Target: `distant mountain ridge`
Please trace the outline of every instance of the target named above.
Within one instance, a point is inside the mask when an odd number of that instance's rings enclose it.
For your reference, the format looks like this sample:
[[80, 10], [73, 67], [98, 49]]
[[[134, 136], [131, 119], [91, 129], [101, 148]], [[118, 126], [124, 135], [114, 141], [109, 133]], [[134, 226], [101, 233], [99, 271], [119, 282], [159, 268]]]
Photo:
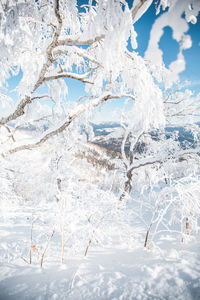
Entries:
[[95, 136], [103, 135], [107, 135], [112, 131], [117, 128], [121, 127], [122, 126], [118, 123], [114, 122], [104, 122], [106, 123], [101, 123], [97, 124], [93, 123], [90, 123], [93, 129]]
[[[93, 127], [94, 135], [95, 137], [91, 140], [89, 141], [91, 142], [112, 151], [119, 153], [121, 152], [121, 145], [123, 138], [124, 132], [120, 124], [119, 123], [111, 122], [107, 122], [105, 123], [101, 123], [97, 124], [91, 123], [92, 129]], [[167, 139], [171, 137], [171, 135], [177, 133], [177, 137], [175, 138], [180, 144], [183, 149], [187, 147], [195, 148], [196, 144], [196, 143], [193, 136], [191, 132], [183, 127], [176, 127], [170, 126], [172, 127], [166, 127], [165, 132], [166, 137]], [[128, 152], [129, 150], [129, 144], [127, 140], [125, 147], [125, 151]], [[152, 136], [153, 140], [158, 138], [156, 134], [152, 132]], [[200, 123], [196, 124], [200, 127]]]

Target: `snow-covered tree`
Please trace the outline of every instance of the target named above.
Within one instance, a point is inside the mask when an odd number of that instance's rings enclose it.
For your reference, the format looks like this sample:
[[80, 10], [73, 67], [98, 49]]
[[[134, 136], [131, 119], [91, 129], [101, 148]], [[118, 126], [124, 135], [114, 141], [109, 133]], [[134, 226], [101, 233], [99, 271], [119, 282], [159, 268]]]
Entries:
[[[165, 126], [165, 115], [162, 92], [156, 80], [165, 82], [168, 86], [170, 77], [183, 69], [175, 68], [176, 64], [180, 65], [180, 60], [184, 64], [182, 50], [191, 46], [191, 38], [185, 34], [188, 28], [187, 22], [195, 23], [199, 8], [199, 1], [160, 1], [157, 5], [157, 10], [169, 8], [167, 12], [162, 14], [156, 21], [153, 27], [148, 49], [146, 55], [148, 62], [142, 58], [134, 51], [129, 51], [126, 44], [129, 39], [133, 49], [137, 49], [136, 32], [133, 25], [145, 12], [151, 4], [151, 0], [142, 0], [134, 1], [130, 9], [127, 2], [114, 0], [106, 1], [68, 1], [60, 0], [50, 1], [46, 0], [30, 1], [21, 0], [17, 1], [3, 0], [0, 6], [0, 16], [1, 34], [0, 39], [1, 69], [1, 101], [2, 105], [0, 123], [7, 131], [7, 136], [16, 142], [8, 150], [5, 146], [5, 152], [11, 153], [24, 149], [37, 147], [51, 137], [63, 131], [77, 118], [82, 114], [107, 101], [116, 101], [120, 98], [129, 98], [133, 101], [130, 117], [134, 116], [134, 123], [140, 124], [140, 131], [144, 131]], [[158, 48], [158, 42], [164, 26], [171, 26], [176, 39], [180, 44], [180, 52], [177, 61], [167, 70], [152, 64], [153, 58], [151, 56], [159, 52], [159, 57], [162, 57]], [[84, 84], [87, 96], [84, 102], [71, 105], [66, 101], [68, 89], [66, 78], [71, 78]], [[35, 125], [39, 130], [34, 140], [29, 143], [15, 141], [15, 131], [22, 126]], [[19, 100], [13, 100], [6, 91], [6, 83], [9, 78], [18, 74], [20, 71], [21, 77], [20, 81], [16, 88]], [[53, 102], [51, 106], [45, 105], [47, 99]], [[9, 125], [14, 123], [14, 131]], [[185, 18], [181, 17], [185, 12]]]
[[[134, 25], [152, 4], [153, 0], [135, 0], [130, 8], [125, 0], [90, 0], [86, 1], [66, 0], [37, 0], [33, 1], [19, 0], [1, 0], [0, 7], [0, 91], [1, 108], [0, 112], [1, 154], [3, 158], [23, 150], [29, 150], [37, 148], [48, 141], [53, 141], [55, 145], [60, 145], [63, 133], [65, 140], [63, 147], [73, 148], [81, 136], [81, 124], [88, 121], [95, 107], [99, 106], [108, 101], [128, 100], [130, 102], [129, 111], [121, 117], [121, 123], [124, 130], [124, 139], [122, 145], [122, 155], [125, 178], [119, 198], [121, 200], [131, 192], [133, 184], [136, 189], [154, 188], [158, 184], [168, 183], [182, 169], [183, 176], [190, 176], [191, 163], [185, 175], [182, 162], [198, 162], [198, 154], [199, 150], [198, 141], [199, 129], [196, 125], [191, 126], [199, 108], [199, 96], [193, 96], [190, 90], [182, 89], [176, 92], [172, 92], [174, 82], [178, 81], [178, 74], [185, 69], [183, 50], [192, 46], [191, 37], [187, 34], [188, 28], [188, 22], [195, 23], [200, 9], [200, 2], [196, 0], [177, 0], [171, 1], [163, 0], [156, 2], [157, 13], [161, 15], [156, 20], [152, 28], [149, 44], [144, 59], [137, 52], [137, 34]], [[169, 25], [173, 31], [173, 35], [180, 47], [177, 59], [166, 69], [163, 64], [162, 53], [158, 44], [162, 36], [163, 28]], [[195, 148], [187, 144], [184, 149], [175, 135], [167, 138], [164, 127], [169, 126], [190, 126], [195, 144]], [[85, 96], [76, 102], [68, 102], [69, 78], [82, 84], [85, 90]], [[17, 75], [20, 79], [15, 91], [17, 98], [13, 100], [7, 88], [8, 80]], [[20, 130], [26, 128], [35, 128], [29, 139], [25, 139]], [[62, 184], [62, 179], [59, 175], [54, 181], [56, 190]], [[125, 153], [124, 148], [128, 138], [129, 142], [129, 154]], [[63, 149], [55, 155], [61, 157]], [[138, 151], [140, 144], [143, 149]]]

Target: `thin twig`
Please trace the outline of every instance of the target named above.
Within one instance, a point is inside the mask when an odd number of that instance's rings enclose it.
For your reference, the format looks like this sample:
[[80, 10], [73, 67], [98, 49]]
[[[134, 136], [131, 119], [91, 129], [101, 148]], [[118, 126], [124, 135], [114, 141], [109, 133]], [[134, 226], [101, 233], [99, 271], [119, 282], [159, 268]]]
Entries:
[[49, 238], [43, 253], [41, 259], [41, 268], [43, 265], [44, 257], [46, 253], [50, 243], [52, 239], [55, 232], [55, 229], [54, 229], [50, 237]]

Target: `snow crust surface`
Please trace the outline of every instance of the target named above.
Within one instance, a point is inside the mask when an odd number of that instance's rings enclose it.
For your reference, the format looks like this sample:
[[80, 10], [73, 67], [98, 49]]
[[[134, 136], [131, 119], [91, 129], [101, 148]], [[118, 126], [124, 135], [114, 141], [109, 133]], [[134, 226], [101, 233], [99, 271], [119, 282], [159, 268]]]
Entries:
[[126, 237], [125, 228], [113, 228], [109, 238], [110, 242], [104, 247], [92, 244], [86, 257], [81, 253], [66, 254], [65, 264], [61, 265], [60, 260], [60, 234], [56, 231], [45, 257], [43, 268], [40, 267], [40, 254], [36, 251], [32, 253], [32, 265], [27, 264], [24, 259], [28, 261], [30, 242], [31, 219], [34, 213], [36, 220], [33, 229], [33, 240], [36, 248], [42, 245], [41, 252], [44, 247], [52, 229], [52, 220], [55, 216], [50, 205], [36, 207], [22, 203], [12, 207], [6, 217], [2, 216], [0, 227], [0, 299], [4, 300], [19, 299], [142, 299], [178, 299], [197, 300], [200, 296], [200, 243], [192, 241], [182, 243], [172, 236], [168, 235], [162, 237], [155, 248], [149, 251], [145, 250], [137, 234], [137, 223], [132, 229], [132, 236]]

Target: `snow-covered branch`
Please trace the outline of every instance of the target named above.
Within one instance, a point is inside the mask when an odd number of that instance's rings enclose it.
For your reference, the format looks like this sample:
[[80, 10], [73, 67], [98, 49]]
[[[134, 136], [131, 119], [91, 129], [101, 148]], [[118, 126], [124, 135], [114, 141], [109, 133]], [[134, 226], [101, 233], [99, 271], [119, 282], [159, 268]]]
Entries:
[[1, 155], [3, 155], [3, 156], [24, 150], [30, 150], [36, 148], [45, 142], [50, 138], [59, 134], [65, 130], [73, 121], [83, 113], [91, 109], [92, 108], [96, 107], [109, 100], [113, 99], [117, 99], [131, 97], [129, 98], [134, 99], [132, 95], [125, 94], [113, 95], [108, 94], [99, 98], [93, 99], [84, 104], [80, 104], [71, 112], [66, 121], [65, 121], [59, 126], [55, 129], [53, 130], [51, 129], [46, 132], [45, 133], [41, 139], [40, 139], [36, 142], [31, 144], [21, 145], [10, 150], [6, 153]]
[[91, 45], [95, 43], [99, 42], [105, 38], [105, 36], [103, 33], [102, 35], [94, 37], [93, 39], [84, 40], [78, 39], [74, 39], [74, 40], [69, 38], [64, 40], [59, 40], [57, 44], [57, 46], [73, 45], [78, 46], [82, 46], [87, 45], [85, 46]]
[[164, 156], [163, 155], [159, 157], [159, 155], [155, 157], [147, 157], [143, 159], [136, 161], [129, 167], [128, 172], [132, 172], [132, 171], [137, 169], [141, 167], [144, 167], [150, 165], [158, 164], [162, 164], [168, 160], [171, 159], [177, 159], [185, 157], [183, 156], [192, 155], [192, 156], [194, 155], [198, 157], [198, 161], [200, 159], [199, 155], [200, 151], [200, 148], [197, 148], [193, 149], [189, 149], [180, 151], [176, 153]]
[[52, 76], [44, 77], [44, 82], [52, 80], [56, 80], [62, 78], [69, 78], [73, 79], [86, 83], [92, 84], [94, 83], [88, 80], [87, 79], [90, 74], [91, 76], [91, 74], [94, 69], [92, 69], [88, 72], [83, 74], [69, 73], [67, 72], [65, 73]]
[[142, 16], [149, 7], [151, 5], [152, 1], [153, 0], [135, 0], [133, 4], [132, 12], [132, 16], [133, 22], [134, 23]]
[[[77, 47], [75, 48], [74, 49], [74, 53], [81, 57], [82, 57], [99, 66], [103, 67], [99, 62], [85, 51], [84, 51], [81, 49]], [[56, 49], [53, 53], [54, 56], [62, 54], [63, 55], [69, 55], [69, 53], [67, 49], [66, 50], [62, 49]]]

